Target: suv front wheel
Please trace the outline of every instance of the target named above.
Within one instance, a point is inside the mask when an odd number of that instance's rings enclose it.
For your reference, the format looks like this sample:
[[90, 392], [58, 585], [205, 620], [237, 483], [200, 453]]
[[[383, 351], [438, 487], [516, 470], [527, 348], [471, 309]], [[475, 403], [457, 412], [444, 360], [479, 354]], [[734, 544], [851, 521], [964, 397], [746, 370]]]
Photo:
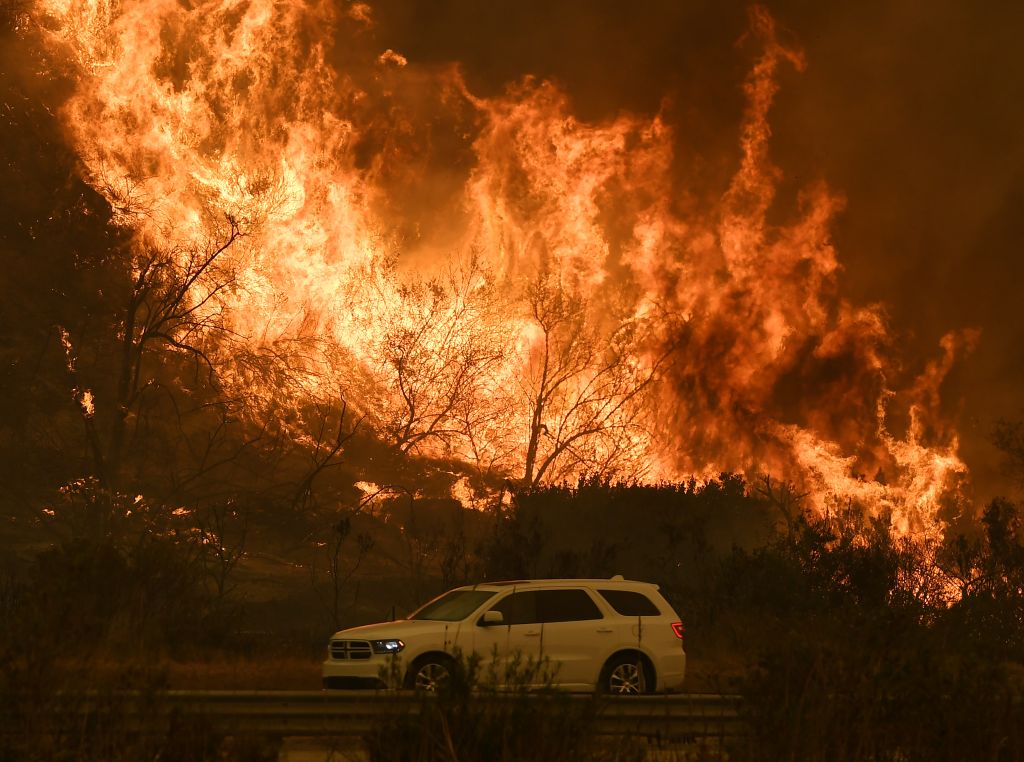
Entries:
[[637, 654], [621, 654], [610, 659], [603, 668], [599, 682], [599, 689], [605, 693], [615, 695], [636, 695], [652, 693], [655, 687], [655, 677], [651, 668], [644, 657]]
[[450, 681], [453, 668], [452, 658], [442, 654], [427, 654], [416, 659], [410, 667], [405, 676], [405, 688], [417, 691], [435, 693], [442, 689]]

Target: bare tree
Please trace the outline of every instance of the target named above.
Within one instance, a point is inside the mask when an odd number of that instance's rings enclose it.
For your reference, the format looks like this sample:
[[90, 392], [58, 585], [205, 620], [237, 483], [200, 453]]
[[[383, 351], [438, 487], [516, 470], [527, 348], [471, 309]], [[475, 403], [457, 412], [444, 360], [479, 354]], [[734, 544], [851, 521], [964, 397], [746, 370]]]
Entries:
[[805, 501], [810, 492], [799, 492], [794, 484], [789, 482], [774, 480], [767, 473], [760, 477], [759, 482], [754, 488], [754, 493], [761, 497], [766, 503], [778, 512], [786, 529], [787, 537], [791, 541], [795, 538], [800, 520], [806, 517], [806, 510]]
[[218, 604], [222, 604], [231, 589], [229, 581], [234, 570], [244, 555], [249, 526], [248, 514], [229, 501], [205, 507], [197, 517], [202, 563], [213, 586], [213, 593]]
[[197, 374], [203, 368], [212, 375], [215, 365], [205, 350], [210, 333], [225, 330], [221, 308], [217, 302], [218, 297], [235, 282], [231, 268], [223, 266], [222, 256], [243, 235], [237, 221], [229, 216], [219, 237], [205, 246], [169, 251], [159, 248], [145, 248], [133, 261], [133, 281], [120, 332], [120, 347], [114, 415], [108, 452], [110, 478], [116, 483], [119, 478], [128, 419], [146, 389], [156, 384], [154, 377], [146, 377], [146, 363], [150, 352], [158, 347], [184, 353], [194, 361]]
[[554, 275], [543, 270], [527, 287], [526, 298], [532, 325], [532, 340], [520, 389], [528, 420], [525, 455], [522, 464], [522, 482], [533, 487], [546, 479], [564, 477], [580, 472], [607, 475], [635, 467], [645, 436], [642, 399], [669, 353], [663, 349], [650, 361], [640, 360], [646, 339], [644, 324], [636, 318], [605, 319], [607, 326], [598, 325], [585, 299], [568, 288]]
[[496, 319], [498, 300], [493, 286], [474, 257], [465, 267], [453, 266], [436, 279], [399, 281], [393, 259], [380, 264], [370, 281], [378, 286], [370, 291], [376, 307], [366, 313], [375, 325], [383, 323], [383, 331], [366, 330], [366, 334], [375, 337], [372, 356], [378, 358], [377, 379], [381, 392], [374, 401], [378, 426], [397, 449], [404, 453], [429, 451], [431, 445], [464, 454], [476, 416], [494, 373], [505, 358], [507, 342]]
[[332, 407], [328, 402], [316, 405], [319, 419], [319, 423], [313, 434], [309, 456], [311, 464], [307, 472], [299, 482], [293, 503], [298, 510], [303, 511], [316, 505], [314, 485], [318, 477], [326, 471], [341, 465], [345, 444], [356, 434], [360, 420], [346, 427], [348, 405], [343, 398], [336, 416], [336, 426], [332, 420], [334, 416]]
[[[372, 511], [372, 505], [379, 498], [399, 493], [411, 494], [406, 489], [384, 486], [363, 496], [354, 507], [343, 508], [334, 516], [326, 537], [314, 536], [315, 553], [309, 567], [311, 587], [322, 600], [326, 600], [331, 616], [332, 625], [337, 629], [341, 626], [345, 594], [350, 582], [366, 557], [374, 549], [375, 543], [370, 533], [362, 532], [355, 535], [355, 548], [347, 554], [345, 550], [353, 531], [353, 519], [360, 515], [366, 510]], [[327, 576], [326, 586], [321, 579], [317, 563], [322, 556]], [[351, 596], [352, 604], [357, 600], [359, 591], [357, 585]]]
[[[358, 533], [355, 538], [354, 553], [348, 554], [343, 552], [353, 531], [352, 519], [359, 509], [340, 515], [331, 526], [328, 536], [316, 542], [325, 560], [327, 579], [326, 589], [320, 578], [315, 559], [310, 565], [310, 578], [313, 589], [322, 599], [326, 598], [330, 613], [332, 626], [336, 629], [341, 629], [344, 606], [344, 595], [352, 578], [358, 570], [366, 556], [374, 547], [373, 537], [366, 533]], [[353, 602], [358, 596], [358, 586], [352, 596]]]
[[[208, 354], [211, 336], [226, 331], [219, 298], [234, 282], [233, 270], [223, 262], [225, 253], [242, 235], [240, 226], [229, 216], [219, 237], [202, 246], [169, 250], [154, 246], [141, 246], [131, 257], [131, 277], [127, 297], [119, 317], [113, 361], [113, 387], [108, 395], [94, 394], [87, 386], [78, 367], [77, 349], [70, 331], [58, 326], [73, 395], [83, 419], [94, 464], [93, 469], [103, 489], [114, 491], [120, 488], [129, 419], [138, 416], [141, 401], [147, 391], [163, 388], [158, 371], [163, 357], [158, 351], [187, 356], [193, 363], [197, 376], [204, 371], [213, 376], [214, 362]], [[109, 421], [109, 426], [101, 426], [99, 420]]]

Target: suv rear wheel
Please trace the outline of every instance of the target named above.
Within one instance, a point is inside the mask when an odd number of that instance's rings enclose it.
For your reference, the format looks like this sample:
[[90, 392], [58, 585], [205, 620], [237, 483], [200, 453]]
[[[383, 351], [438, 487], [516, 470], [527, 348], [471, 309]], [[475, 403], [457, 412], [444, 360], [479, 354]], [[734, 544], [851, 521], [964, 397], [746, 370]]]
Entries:
[[600, 690], [606, 693], [614, 695], [638, 695], [653, 692], [655, 685], [655, 677], [651, 668], [644, 657], [638, 654], [621, 654], [610, 659], [606, 664], [601, 674], [599, 686]]

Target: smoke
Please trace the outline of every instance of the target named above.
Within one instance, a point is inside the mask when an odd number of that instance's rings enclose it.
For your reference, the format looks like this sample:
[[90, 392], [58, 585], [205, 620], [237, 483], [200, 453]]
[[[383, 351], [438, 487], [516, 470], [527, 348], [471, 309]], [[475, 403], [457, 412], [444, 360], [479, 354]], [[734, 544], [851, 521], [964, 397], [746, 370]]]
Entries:
[[[882, 304], [908, 372], [922, 372], [947, 332], [965, 328], [981, 330], [970, 360], [954, 365], [942, 386], [942, 411], [957, 422], [981, 499], [1006, 488], [994, 467], [998, 458], [988, 441], [994, 419], [1021, 415], [1024, 374], [1024, 320], [1017, 306], [1024, 270], [1020, 247], [1024, 232], [1024, 75], [1017, 59], [1019, 30], [1024, 28], [1024, 8], [1012, 3], [968, 5], [950, 0], [922, 5], [909, 1], [841, 4], [770, 0], [766, 4], [789, 42], [798, 42], [808, 63], [802, 72], [780, 71], [782, 88], [771, 111], [773, 161], [783, 170], [771, 212], [777, 220], [793, 213], [801, 189], [820, 179], [845, 197], [844, 210], [831, 221], [832, 240], [840, 254], [839, 287], [853, 304]], [[702, 2], [497, 2], [441, 1], [375, 3], [381, 41], [406, 53], [415, 66], [459, 60], [471, 90], [492, 96], [527, 74], [559, 82], [580, 119], [608, 119], [624, 111], [660, 115], [673, 132], [672, 170], [674, 203], [688, 211], [701, 210], [715, 195], [694, 190], [726, 189], [738, 158], [735, 151], [744, 104], [740, 87], [752, 54], [749, 45], [736, 45], [747, 29], [746, 4]], [[787, 408], [797, 396], [827, 393], [829, 380], [798, 373], [784, 379], [778, 398]], [[834, 378], [838, 361], [824, 371]]]

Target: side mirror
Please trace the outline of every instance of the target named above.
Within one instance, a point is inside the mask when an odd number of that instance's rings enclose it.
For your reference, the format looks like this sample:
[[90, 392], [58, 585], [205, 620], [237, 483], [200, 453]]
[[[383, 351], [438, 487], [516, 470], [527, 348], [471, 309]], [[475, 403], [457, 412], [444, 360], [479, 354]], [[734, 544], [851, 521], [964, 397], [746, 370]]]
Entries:
[[504, 619], [502, 611], [492, 610], [484, 612], [479, 623], [482, 626], [487, 626], [500, 625], [504, 623]]

